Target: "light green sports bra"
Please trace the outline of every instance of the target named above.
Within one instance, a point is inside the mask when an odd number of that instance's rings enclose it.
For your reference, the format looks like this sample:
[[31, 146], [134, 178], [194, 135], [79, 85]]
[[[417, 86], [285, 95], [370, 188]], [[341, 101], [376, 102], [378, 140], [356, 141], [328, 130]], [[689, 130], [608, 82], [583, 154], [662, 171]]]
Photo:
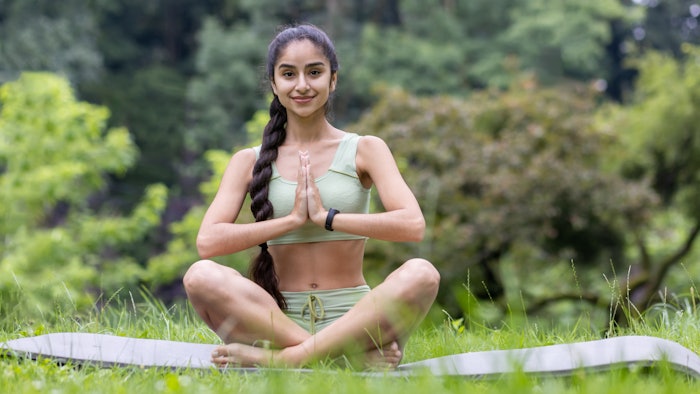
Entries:
[[[323, 175], [315, 179], [325, 209], [333, 208], [338, 210], [342, 213], [369, 213], [370, 189], [365, 188], [361, 183], [356, 171], [356, 157], [357, 147], [360, 136], [354, 133], [346, 133], [340, 143], [328, 171]], [[309, 221], [301, 227], [268, 242], [269, 245], [361, 239], [367, 239], [367, 237], [336, 231], [329, 231]], [[297, 182], [288, 180], [281, 177], [275, 163], [271, 165], [273, 171], [269, 186], [269, 193], [268, 197], [273, 206], [273, 218], [279, 218], [287, 215], [293, 210]], [[260, 152], [260, 145], [254, 148], [257, 158]]]

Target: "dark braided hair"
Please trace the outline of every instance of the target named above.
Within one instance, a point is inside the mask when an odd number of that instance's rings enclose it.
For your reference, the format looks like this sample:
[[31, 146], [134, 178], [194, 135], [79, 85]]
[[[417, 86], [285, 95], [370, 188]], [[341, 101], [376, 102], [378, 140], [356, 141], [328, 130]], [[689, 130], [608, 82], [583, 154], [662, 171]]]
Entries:
[[[257, 222], [270, 219], [273, 215], [273, 207], [268, 198], [269, 190], [269, 183], [272, 173], [272, 163], [277, 159], [279, 147], [284, 143], [286, 135], [287, 111], [275, 94], [269, 109], [270, 120], [265, 127], [259, 156], [253, 168], [253, 175], [249, 188], [249, 192], [251, 196], [251, 210]], [[336, 73], [338, 69], [337, 57], [333, 43], [323, 31], [312, 25], [298, 25], [281, 30], [269, 45], [266, 69], [267, 77], [274, 82], [274, 68], [281, 53], [291, 42], [296, 41], [308, 40], [320, 49], [329, 61], [332, 75]], [[272, 257], [267, 248], [267, 243], [262, 243], [260, 254], [256, 257], [251, 265], [249, 273], [251, 279], [273, 296], [280, 308], [286, 309], [286, 302], [280, 291]], [[326, 103], [326, 111], [328, 112], [330, 103]]]

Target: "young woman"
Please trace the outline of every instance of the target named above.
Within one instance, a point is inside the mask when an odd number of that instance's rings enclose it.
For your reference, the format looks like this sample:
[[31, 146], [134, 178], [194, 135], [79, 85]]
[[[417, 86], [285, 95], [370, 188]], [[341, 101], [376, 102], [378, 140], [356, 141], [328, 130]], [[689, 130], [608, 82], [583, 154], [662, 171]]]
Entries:
[[[214, 363], [248, 366], [301, 366], [318, 359], [361, 354], [365, 365], [396, 367], [401, 360], [403, 347], [411, 333], [426, 315], [436, 296], [440, 280], [438, 271], [427, 260], [416, 258], [404, 263], [373, 290], [366, 285], [362, 270], [366, 238], [401, 242], [422, 240], [425, 223], [417, 201], [402, 177], [387, 145], [379, 138], [348, 133], [332, 126], [326, 117], [329, 100], [338, 83], [338, 62], [333, 44], [324, 32], [310, 25], [300, 25], [282, 30], [271, 43], [268, 51], [267, 72], [274, 95], [261, 147], [235, 152], [224, 174], [218, 191], [203, 219], [197, 240], [198, 252], [203, 259], [192, 265], [183, 280], [190, 301], [200, 316], [226, 342], [211, 355]], [[257, 245], [262, 249], [251, 267], [250, 280], [231, 268], [218, 264], [206, 258], [238, 252]], [[235, 223], [248, 192], [251, 196], [251, 209], [256, 219], [255, 223]], [[386, 211], [379, 213], [368, 213], [370, 187], [375, 187]]]

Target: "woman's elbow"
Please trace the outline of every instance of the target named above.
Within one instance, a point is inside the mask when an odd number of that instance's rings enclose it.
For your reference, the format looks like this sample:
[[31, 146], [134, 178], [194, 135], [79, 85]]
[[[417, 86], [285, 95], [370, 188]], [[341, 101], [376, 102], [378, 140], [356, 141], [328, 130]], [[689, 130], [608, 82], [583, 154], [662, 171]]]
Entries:
[[209, 239], [201, 234], [199, 234], [196, 239], [196, 245], [197, 251], [201, 259], [206, 259], [216, 256], [212, 248], [212, 244]]
[[411, 224], [405, 228], [409, 229], [408, 233], [409, 242], [419, 242], [423, 240], [425, 234], [425, 230], [426, 226], [425, 220], [422, 215], [413, 220]]

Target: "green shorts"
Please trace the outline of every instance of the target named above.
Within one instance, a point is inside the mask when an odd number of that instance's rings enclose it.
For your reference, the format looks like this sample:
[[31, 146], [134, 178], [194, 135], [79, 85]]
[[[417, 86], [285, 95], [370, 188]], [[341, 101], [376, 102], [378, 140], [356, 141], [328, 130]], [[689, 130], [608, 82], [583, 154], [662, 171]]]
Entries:
[[369, 285], [361, 285], [356, 287], [327, 290], [321, 290], [298, 292], [281, 292], [285, 299], [287, 304], [286, 315], [303, 328], [312, 334], [316, 333], [329, 325], [349, 311], [360, 299], [370, 291]]

